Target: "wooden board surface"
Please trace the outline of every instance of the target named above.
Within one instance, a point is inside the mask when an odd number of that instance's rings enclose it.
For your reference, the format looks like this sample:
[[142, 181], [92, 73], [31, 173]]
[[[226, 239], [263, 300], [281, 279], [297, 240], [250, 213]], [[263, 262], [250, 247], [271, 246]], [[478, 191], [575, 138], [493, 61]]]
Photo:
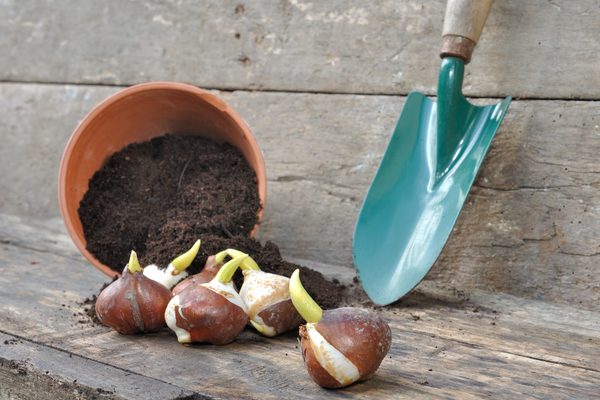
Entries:
[[[173, 391], [169, 398], [191, 391], [217, 398], [359, 398], [396, 399], [420, 397], [473, 399], [488, 396], [510, 399], [526, 397], [595, 399], [600, 379], [600, 313], [575, 308], [519, 299], [512, 296], [474, 293], [469, 300], [451, 301], [415, 293], [393, 307], [377, 311], [389, 321], [393, 332], [392, 350], [373, 380], [339, 391], [324, 391], [313, 384], [304, 370], [294, 334], [272, 340], [263, 338], [248, 330], [233, 344], [222, 347], [201, 345], [181, 346], [166, 332], [143, 336], [121, 336], [104, 327], [88, 324], [82, 314], [81, 299], [94, 293], [106, 278], [74, 254], [74, 249], [62, 234], [44, 224], [31, 224], [15, 217], [0, 216], [0, 302], [0, 332], [10, 336], [9, 344], [0, 343], [1, 377], [25, 362], [36, 371], [71, 356], [83, 367], [78, 371], [72, 366], [52, 367], [53, 373], [77, 380], [88, 389], [103, 388], [100, 378], [114, 373], [114, 367], [123, 372], [125, 381], [111, 389], [116, 397], [136, 398], [133, 381], [155, 390]], [[102, 365], [98, 374], [88, 372], [95, 362]]]
[[14, 336], [0, 333], [0, 399], [9, 399], [59, 400], [76, 399], [86, 400], [97, 399], [158, 399], [162, 400], [176, 398], [201, 399], [192, 392], [167, 383], [76, 355], [66, 349], [59, 349]]
[[[438, 54], [445, 0], [388, 0], [373, 2], [338, 0], [324, 2], [300, 0], [227, 1], [217, 0], [199, 2], [190, 0], [154, 1], [60, 1], [19, 0], [0, 2], [0, 79], [6, 81], [48, 82], [125, 85], [150, 80], [177, 80], [220, 89], [247, 89], [349, 93], [406, 94], [413, 89], [434, 93], [439, 65]], [[469, 95], [598, 99], [600, 52], [600, 11], [597, 0], [504, 0], [495, 3], [468, 72], [465, 89]]]
[[[515, 101], [511, 106], [469, 197], [449, 242], [427, 279], [431, 288], [448, 293], [478, 289], [555, 302], [578, 303], [585, 309], [600, 310], [600, 281], [598, 271], [600, 252], [600, 144], [600, 103], [592, 101]], [[315, 266], [341, 272], [352, 268], [351, 235], [360, 205], [388, 141], [404, 101], [404, 97], [250, 92], [220, 92], [250, 123], [264, 152], [268, 177], [268, 197], [260, 238], [275, 240], [285, 256]], [[3, 112], [3, 144], [0, 148], [0, 158], [5, 164], [0, 180], [4, 192], [0, 198], [0, 212], [51, 219], [58, 216], [55, 181], [62, 148], [76, 123], [95, 103], [114, 92], [116, 88], [79, 86], [0, 84], [0, 108]]]

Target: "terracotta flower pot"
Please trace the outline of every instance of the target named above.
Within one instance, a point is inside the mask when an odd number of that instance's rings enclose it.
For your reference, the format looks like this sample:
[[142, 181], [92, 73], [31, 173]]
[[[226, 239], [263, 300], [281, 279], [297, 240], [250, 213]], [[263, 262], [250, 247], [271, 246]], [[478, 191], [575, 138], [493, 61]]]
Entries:
[[[196, 133], [217, 142], [227, 142], [239, 149], [256, 173], [260, 200], [263, 207], [266, 199], [266, 175], [263, 157], [255, 138], [245, 121], [222, 100], [212, 93], [187, 84], [167, 82], [153, 82], [133, 86], [120, 91], [101, 102], [79, 124], [68, 141], [61, 160], [58, 184], [59, 207], [69, 234], [80, 252], [97, 268], [109, 276], [118, 274], [99, 261], [86, 250], [86, 241], [78, 212], [80, 202], [87, 190], [89, 181], [96, 171], [100, 169], [108, 157], [131, 143], [143, 142], [166, 133]], [[262, 207], [258, 215], [259, 221], [262, 216]], [[259, 225], [251, 232], [252, 237]]]

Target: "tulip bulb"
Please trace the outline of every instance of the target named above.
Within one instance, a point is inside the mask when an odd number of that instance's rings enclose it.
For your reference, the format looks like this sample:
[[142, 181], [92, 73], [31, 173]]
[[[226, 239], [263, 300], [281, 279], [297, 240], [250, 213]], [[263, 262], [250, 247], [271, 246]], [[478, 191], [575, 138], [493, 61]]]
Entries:
[[204, 267], [200, 272], [189, 277], [185, 279], [180, 282], [174, 287], [172, 291], [173, 295], [177, 295], [190, 286], [196, 285], [209, 282], [214, 278], [223, 264], [216, 261], [216, 257], [213, 255], [208, 257]]
[[327, 388], [339, 388], [347, 386], [357, 381], [366, 380], [374, 374], [390, 349], [391, 343], [391, 331], [388, 325], [382, 318], [375, 314], [359, 308], [347, 307], [323, 311], [306, 292], [301, 283], [297, 269], [290, 278], [290, 290], [292, 301], [297, 310], [308, 323], [299, 328], [300, 342], [305, 365], [312, 379], [321, 386]]
[[[215, 255], [212, 255], [207, 258], [205, 265], [200, 272], [185, 279], [178, 283], [172, 290], [173, 295], [177, 295], [186, 288], [191, 285], [206, 283], [213, 279], [223, 265], [224, 259], [228, 256], [233, 258], [247, 255], [240, 251], [233, 249], [227, 249]], [[249, 257], [243, 261], [241, 265], [244, 268], [253, 268], [257, 264]]]
[[128, 264], [124, 269], [121, 277], [112, 283], [101, 292], [97, 299], [95, 307], [97, 315], [101, 322], [122, 334], [131, 334], [143, 332], [154, 332], [165, 326], [164, 312], [171, 298], [171, 292], [164, 286], [144, 276], [136, 254], [133, 250]]
[[250, 322], [258, 332], [266, 336], [272, 337], [296, 328], [302, 323], [302, 319], [294, 307], [290, 298], [289, 285], [289, 278], [283, 276], [265, 272], [258, 269], [243, 269], [244, 281], [240, 291], [240, 296], [246, 305]]
[[174, 331], [180, 343], [203, 342], [222, 345], [232, 342], [243, 330], [248, 321], [245, 304], [237, 293], [231, 280], [235, 272], [248, 256], [244, 255], [233, 259], [223, 265], [215, 277], [207, 283], [191, 284], [172, 298], [165, 310], [165, 319], [169, 328]]

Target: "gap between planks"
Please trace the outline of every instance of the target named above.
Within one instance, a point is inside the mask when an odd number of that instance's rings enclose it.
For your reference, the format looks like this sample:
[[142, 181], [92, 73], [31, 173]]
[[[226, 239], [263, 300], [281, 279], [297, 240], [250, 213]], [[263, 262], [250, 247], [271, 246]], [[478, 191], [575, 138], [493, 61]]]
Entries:
[[[304, 90], [282, 89], [254, 89], [247, 87], [221, 86], [206, 86], [192, 85], [206, 90], [227, 93], [239, 92], [256, 93], [302, 94], [331, 95], [370, 97], [407, 97], [411, 92], [402, 92], [391, 94], [374, 92], [364, 93], [348, 91], [326, 91]], [[113, 84], [98, 82], [76, 82], [21, 80], [0, 80], [0, 85], [13, 85], [66, 86], [95, 87], [100, 87], [122, 89], [138, 84], [148, 82], [139, 82], [119, 84]], [[600, 101], [600, 97], [589, 98], [587, 97], [555, 97], [533, 96], [512, 96], [512, 101], [536, 101], [595, 102]], [[467, 99], [498, 100], [503, 100], [505, 96], [481, 95], [467, 95]], [[435, 98], [435, 92], [428, 90], [415, 90], [425, 94], [430, 97]]]

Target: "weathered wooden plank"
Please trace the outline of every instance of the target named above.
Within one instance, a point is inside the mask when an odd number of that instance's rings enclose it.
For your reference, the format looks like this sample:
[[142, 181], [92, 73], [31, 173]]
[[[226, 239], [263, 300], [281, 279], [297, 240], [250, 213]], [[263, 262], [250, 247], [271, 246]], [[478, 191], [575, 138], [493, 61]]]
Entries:
[[[600, 153], [600, 102], [515, 101], [511, 106], [450, 240], [428, 279], [431, 287], [448, 292], [479, 289], [566, 303], [582, 302], [581, 307], [600, 310], [600, 284], [597, 263], [600, 252], [600, 163], [596, 155]], [[404, 99], [399, 97], [234, 92], [221, 94], [249, 121], [264, 151], [269, 179], [268, 201], [260, 236], [278, 243], [286, 257], [342, 272], [339, 266], [351, 268], [351, 235], [360, 204], [388, 141]], [[92, 87], [2, 84], [0, 88], [0, 108], [4, 125], [0, 155], [2, 160], [0, 212], [48, 218], [57, 216], [55, 185], [58, 162], [62, 148], [76, 122], [92, 105], [117, 89]]]
[[10, 85], [2, 84], [0, 88], [0, 107], [2, 118], [0, 118], [0, 156], [2, 172], [0, 176], [0, 187], [3, 191], [0, 195], [0, 208], [2, 212], [43, 217], [53, 217], [58, 215], [56, 187], [60, 159], [68, 138], [78, 122], [95, 104], [116, 91], [116, 88], [94, 88], [90, 90], [75, 86], [62, 86], [58, 87], [46, 86], [41, 90], [39, 85]]
[[38, 400], [49, 399], [53, 400], [64, 399], [158, 399], [201, 399], [200, 395], [194, 398], [194, 393], [163, 382], [117, 368], [43, 345], [30, 342], [25, 339], [0, 333], [0, 399], [34, 399]]
[[[61, 255], [61, 247], [69, 242], [56, 240], [56, 233], [50, 232], [44, 240], [44, 229], [39, 225], [34, 229], [16, 218], [2, 216], [0, 220], [0, 262], [4, 269], [0, 277], [0, 290], [2, 330], [10, 334], [25, 336], [30, 340], [154, 379], [159, 379], [173, 385], [217, 397], [262, 398], [398, 398], [480, 398], [486, 396], [497, 398], [595, 398], [600, 380], [600, 314], [571, 307], [524, 301], [513, 297], [482, 294], [473, 295], [470, 301], [456, 302], [440, 301], [416, 293], [395, 307], [377, 311], [389, 320], [394, 335], [392, 351], [374, 379], [343, 391], [331, 392], [318, 389], [305, 374], [294, 334], [269, 341], [247, 330], [236, 343], [225, 347], [205, 346], [182, 347], [167, 333], [131, 337], [121, 336], [104, 328], [81, 323], [77, 302], [94, 291], [104, 278], [83, 261]], [[22, 241], [33, 233], [39, 245], [36, 250], [25, 248]]]
[[[191, 0], [130, 2], [114, 1], [3, 1], [0, 7], [0, 80], [108, 84], [129, 84], [151, 80], [179, 80], [219, 89], [235, 88], [323, 92], [403, 94], [415, 89], [433, 93], [436, 84], [439, 61], [437, 56], [445, 1], [391, 0], [373, 2], [339, 0], [323, 2], [297, 0], [229, 1], [213, 0], [200, 3]], [[506, 0], [495, 4], [468, 73], [465, 89], [470, 95], [598, 99], [600, 52], [600, 11], [596, 0], [529, 0]]]
[[[524, 356], [534, 359], [574, 366], [585, 369], [598, 370], [600, 366], [600, 354], [590, 354], [590, 359], [582, 358], [581, 350], [589, 345], [596, 347], [598, 330], [600, 326], [599, 313], [577, 309], [577, 305], [569, 306], [556, 305], [504, 295], [498, 296], [479, 291], [472, 294], [468, 300], [458, 301], [445, 298], [435, 299], [416, 294], [401, 302], [403, 308], [400, 312], [407, 319], [402, 323], [403, 328], [413, 332], [420, 332], [497, 351]], [[582, 322], [573, 325], [574, 319]], [[428, 292], [422, 288], [418, 292]], [[573, 339], [564, 340], [563, 336]]]

